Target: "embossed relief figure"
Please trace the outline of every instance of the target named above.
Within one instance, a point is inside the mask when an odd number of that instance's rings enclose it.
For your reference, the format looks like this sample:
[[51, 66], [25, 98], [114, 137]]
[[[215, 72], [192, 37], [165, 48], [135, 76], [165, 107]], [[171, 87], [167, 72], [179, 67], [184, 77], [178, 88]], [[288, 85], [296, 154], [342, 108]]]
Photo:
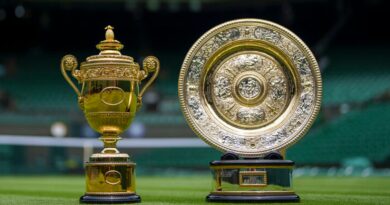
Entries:
[[252, 99], [259, 95], [261, 93], [261, 89], [262, 89], [259, 82], [255, 79], [251, 77], [248, 77], [240, 82], [238, 87], [240, 95], [245, 98], [250, 99]]

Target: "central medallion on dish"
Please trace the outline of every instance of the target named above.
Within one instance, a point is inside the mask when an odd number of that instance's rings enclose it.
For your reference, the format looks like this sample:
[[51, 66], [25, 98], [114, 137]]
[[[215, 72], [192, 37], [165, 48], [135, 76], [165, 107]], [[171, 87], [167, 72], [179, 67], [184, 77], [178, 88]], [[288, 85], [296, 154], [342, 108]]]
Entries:
[[238, 92], [239, 96], [247, 100], [249, 100], [257, 98], [262, 93], [263, 89], [259, 82], [256, 78], [250, 77], [246, 77], [242, 79], [241, 79], [238, 84]]

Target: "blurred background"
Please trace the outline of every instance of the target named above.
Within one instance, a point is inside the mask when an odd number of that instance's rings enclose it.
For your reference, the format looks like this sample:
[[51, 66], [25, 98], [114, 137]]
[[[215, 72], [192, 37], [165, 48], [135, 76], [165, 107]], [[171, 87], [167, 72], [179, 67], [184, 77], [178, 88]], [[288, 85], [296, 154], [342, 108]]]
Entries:
[[221, 154], [198, 139], [187, 125], [180, 111], [177, 93], [178, 75], [185, 55], [195, 41], [206, 31], [223, 22], [239, 18], [260, 18], [276, 22], [290, 29], [305, 41], [314, 53], [320, 65], [324, 87], [322, 110], [315, 124], [306, 136], [287, 151], [287, 158], [296, 161], [295, 175], [390, 175], [390, 32], [388, 28], [388, 1], [381, 0], [351, 1], [321, 0], [268, 0], [260, 1], [240, 0], [144, 0], [70, 0], [66, 1], [36, 0], [17, 1], [1, 0], [0, 6], [0, 174], [82, 174], [84, 161], [94, 152], [99, 152], [101, 148], [98, 134], [89, 128], [82, 112], [78, 107], [76, 95], [62, 77], [59, 66], [62, 56], [69, 53], [74, 54], [82, 62], [87, 56], [99, 54], [94, 45], [104, 39], [104, 26], [114, 25], [116, 38], [125, 45], [122, 54], [133, 56], [139, 63], [146, 55], [155, 55], [161, 60], [161, 73], [157, 81], [144, 97], [144, 105], [132, 125], [122, 136], [124, 140], [119, 143], [120, 152], [128, 152], [138, 165], [137, 174], [170, 174], [202, 172], [208, 172], [208, 162], [219, 158]]

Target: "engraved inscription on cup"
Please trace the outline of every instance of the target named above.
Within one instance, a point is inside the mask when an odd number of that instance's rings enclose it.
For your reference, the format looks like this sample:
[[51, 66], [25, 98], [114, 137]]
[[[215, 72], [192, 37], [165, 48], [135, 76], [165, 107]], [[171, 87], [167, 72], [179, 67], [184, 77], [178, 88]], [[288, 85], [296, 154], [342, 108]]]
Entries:
[[115, 170], [110, 170], [106, 172], [104, 178], [105, 178], [105, 182], [108, 184], [113, 185], [119, 184], [121, 181], [122, 176], [121, 176], [120, 172], [119, 172]]

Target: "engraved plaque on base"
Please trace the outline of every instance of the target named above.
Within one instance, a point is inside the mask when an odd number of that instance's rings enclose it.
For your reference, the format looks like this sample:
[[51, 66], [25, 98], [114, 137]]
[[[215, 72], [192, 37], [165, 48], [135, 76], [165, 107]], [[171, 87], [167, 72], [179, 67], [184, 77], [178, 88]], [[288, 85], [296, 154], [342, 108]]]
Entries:
[[210, 163], [214, 181], [213, 192], [207, 197], [208, 201], [298, 201], [299, 197], [294, 192], [291, 186], [291, 176], [294, 162], [285, 159], [285, 150], [303, 136], [313, 123], [320, 109], [322, 89], [321, 77], [317, 62], [308, 47], [294, 34], [286, 28], [268, 21], [257, 19], [241, 19], [224, 23], [213, 28], [200, 37], [192, 47], [185, 58], [181, 70], [179, 78], [179, 97], [182, 111], [189, 125], [197, 135], [210, 145], [224, 153], [221, 159]]

